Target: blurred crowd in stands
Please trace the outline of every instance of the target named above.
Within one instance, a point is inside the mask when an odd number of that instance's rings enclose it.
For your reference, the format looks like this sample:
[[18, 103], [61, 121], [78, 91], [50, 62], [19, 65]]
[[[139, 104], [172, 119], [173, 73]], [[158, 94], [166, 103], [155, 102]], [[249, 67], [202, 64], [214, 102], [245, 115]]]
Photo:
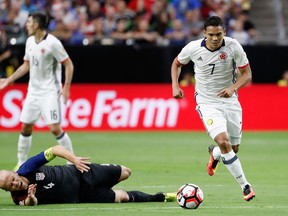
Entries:
[[24, 44], [27, 37], [25, 29], [25, 24], [29, 13], [37, 11], [45, 11], [50, 18], [48, 28], [49, 32], [56, 36], [62, 41], [64, 45], [126, 45], [145, 44], [161, 46], [174, 45], [183, 45], [192, 40], [203, 37], [203, 20], [208, 17], [214, 15], [219, 16], [225, 20], [227, 35], [236, 39], [243, 45], [254, 45], [257, 41], [257, 31], [254, 25], [249, 19], [249, 15], [251, 7], [251, 0], [0, 0], [0, 14], [1, 36], [0, 43], [2, 47], [6, 44]]

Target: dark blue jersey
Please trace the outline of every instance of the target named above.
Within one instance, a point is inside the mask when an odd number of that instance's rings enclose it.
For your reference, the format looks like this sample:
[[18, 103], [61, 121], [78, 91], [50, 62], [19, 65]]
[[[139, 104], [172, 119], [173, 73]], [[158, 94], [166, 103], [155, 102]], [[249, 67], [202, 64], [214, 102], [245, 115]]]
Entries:
[[[17, 172], [20, 175], [25, 177], [29, 180], [29, 184], [37, 184], [36, 196], [38, 200], [38, 204], [63, 203], [75, 203], [79, 202], [79, 198], [80, 180], [81, 173], [74, 165], [54, 166], [45, 166], [46, 163], [49, 162], [45, 157], [43, 151], [41, 153], [29, 159], [21, 166]], [[25, 191], [21, 191], [11, 192], [14, 203], [20, 205], [27, 196], [27, 190]]]
[[[119, 180], [121, 173], [121, 168], [119, 165], [105, 164], [90, 164], [90, 171], [82, 173], [73, 165], [46, 166], [45, 164], [55, 157], [47, 156], [47, 151], [45, 151], [29, 159], [21, 166], [17, 172], [19, 175], [27, 178], [30, 184], [37, 184], [36, 194], [35, 195], [38, 200], [38, 204], [74, 203], [113, 202], [115, 201], [115, 194], [112, 187], [119, 182]], [[25, 191], [17, 191], [11, 192], [12, 198], [15, 204], [19, 205], [23, 205], [28, 194], [26, 189]]]

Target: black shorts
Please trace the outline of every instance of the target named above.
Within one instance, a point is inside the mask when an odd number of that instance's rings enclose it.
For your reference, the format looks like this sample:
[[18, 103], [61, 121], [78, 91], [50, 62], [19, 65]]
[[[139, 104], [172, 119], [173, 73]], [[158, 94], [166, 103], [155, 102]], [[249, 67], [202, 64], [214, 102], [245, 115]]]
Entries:
[[92, 163], [89, 172], [83, 173], [81, 180], [80, 193], [80, 203], [115, 203], [115, 192], [111, 188], [118, 183], [121, 173], [121, 166], [112, 164], [98, 164]]

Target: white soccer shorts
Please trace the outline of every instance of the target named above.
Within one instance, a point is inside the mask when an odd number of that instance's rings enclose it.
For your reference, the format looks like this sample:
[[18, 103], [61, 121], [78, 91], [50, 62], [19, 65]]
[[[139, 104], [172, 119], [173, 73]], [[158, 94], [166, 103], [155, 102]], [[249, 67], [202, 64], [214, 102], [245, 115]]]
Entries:
[[24, 123], [33, 124], [41, 117], [42, 117], [46, 125], [54, 124], [56, 123], [60, 123], [61, 121], [61, 112], [60, 101], [60, 97], [56, 95], [48, 95], [44, 97], [38, 97], [32, 96], [28, 93], [23, 106], [20, 117], [20, 121]]
[[236, 145], [241, 143], [242, 131], [242, 109], [240, 104], [237, 100], [237, 102], [222, 104], [203, 104], [197, 105], [196, 109], [198, 112], [208, 134], [213, 140], [219, 133], [223, 132], [227, 132], [229, 136], [232, 145]]

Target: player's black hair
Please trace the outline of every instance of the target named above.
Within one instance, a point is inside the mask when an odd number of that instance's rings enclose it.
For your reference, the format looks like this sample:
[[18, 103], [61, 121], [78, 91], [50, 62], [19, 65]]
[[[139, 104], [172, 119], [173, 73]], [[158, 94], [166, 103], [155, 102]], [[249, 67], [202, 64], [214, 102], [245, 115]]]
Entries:
[[34, 13], [30, 13], [29, 16], [30, 17], [34, 18], [32, 19], [34, 20], [39, 24], [39, 28], [42, 29], [46, 29], [48, 24], [48, 18], [46, 14], [42, 12], [36, 12]]
[[204, 25], [204, 30], [206, 30], [208, 26], [215, 26], [213, 27], [221, 26], [224, 30], [225, 28], [225, 26], [221, 18], [217, 16], [213, 16], [209, 17], [209, 18], [205, 20]]

